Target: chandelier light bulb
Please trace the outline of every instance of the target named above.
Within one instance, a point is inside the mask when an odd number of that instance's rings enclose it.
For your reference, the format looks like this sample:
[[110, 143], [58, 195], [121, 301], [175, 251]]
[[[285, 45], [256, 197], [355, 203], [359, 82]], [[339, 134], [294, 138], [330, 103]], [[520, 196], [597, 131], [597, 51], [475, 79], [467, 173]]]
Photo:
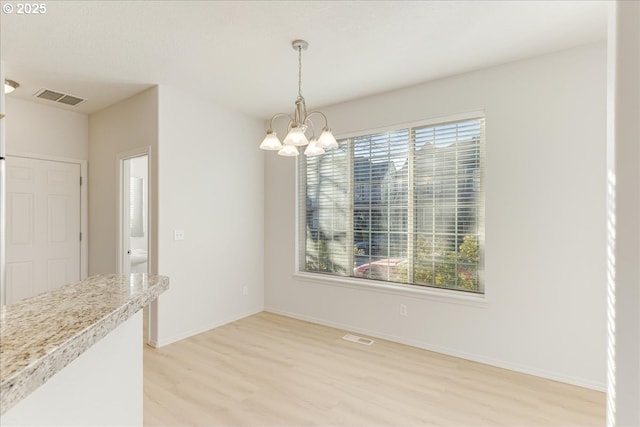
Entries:
[[300, 146], [304, 146], [310, 143], [301, 128], [295, 125], [291, 129], [287, 136], [286, 136], [284, 141], [284, 145]]
[[330, 149], [337, 148], [338, 144], [330, 129], [326, 127], [325, 127], [322, 132], [319, 139], [319, 144], [325, 149]]
[[266, 150], [279, 150], [282, 148], [282, 144], [277, 136], [277, 133], [272, 131], [273, 130], [268, 130], [266, 135], [263, 141], [260, 146], [261, 149]]
[[305, 156], [312, 156], [321, 155], [325, 153], [325, 151], [322, 146], [319, 142], [317, 138], [313, 137], [304, 152]]
[[4, 94], [8, 94], [12, 92], [21, 85], [14, 81], [9, 79], [5, 79], [4, 82]]
[[298, 156], [299, 154], [297, 147], [292, 145], [284, 145], [282, 149], [278, 151], [278, 155], [285, 156], [289, 157]]

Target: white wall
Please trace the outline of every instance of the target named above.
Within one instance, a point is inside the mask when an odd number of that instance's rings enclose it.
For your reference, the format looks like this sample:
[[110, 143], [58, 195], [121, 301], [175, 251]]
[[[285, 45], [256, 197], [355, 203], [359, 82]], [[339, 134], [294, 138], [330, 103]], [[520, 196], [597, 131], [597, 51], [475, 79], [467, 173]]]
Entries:
[[[263, 122], [223, 109], [208, 101], [167, 86], [160, 86], [159, 91], [159, 223], [158, 227], [159, 245], [158, 272], [171, 278], [171, 287], [158, 301], [158, 336], [150, 336], [153, 345], [161, 346], [263, 310], [264, 300], [263, 178], [264, 174], [263, 153], [257, 148], [264, 132]], [[182, 241], [173, 241], [175, 229], [184, 230], [186, 238]], [[243, 295], [243, 286], [248, 286], [248, 295]]]
[[[5, 97], [6, 117], [2, 120], [5, 136], [6, 155], [26, 155], [30, 157], [51, 160], [71, 160], [80, 165], [82, 179], [86, 182], [89, 136], [88, 132], [89, 120], [86, 114], [14, 98], [10, 94]], [[88, 275], [87, 218], [87, 189], [86, 185], [81, 188], [80, 224], [82, 235], [85, 237], [81, 243], [80, 277], [84, 278]]]
[[[151, 201], [150, 214], [152, 219], [150, 252], [151, 271], [171, 277], [170, 290], [158, 300], [152, 314], [159, 329], [151, 331], [150, 340], [153, 345], [161, 346], [262, 310], [264, 298], [263, 275], [263, 155], [252, 142], [263, 133], [262, 121], [249, 118], [220, 108], [209, 102], [168, 87], [151, 89], [91, 115], [90, 126], [90, 273], [114, 272], [116, 268], [116, 239], [117, 229], [116, 206], [116, 159], [118, 154], [138, 147], [152, 146], [152, 154], [149, 160]], [[185, 241], [173, 241], [174, 229], [183, 229], [187, 235]], [[248, 286], [248, 295], [242, 294], [243, 286]]]
[[13, 98], [9, 94], [6, 98], [6, 146], [7, 154], [34, 154], [83, 160], [88, 160], [88, 129], [89, 123], [88, 116], [85, 114]]
[[[265, 265], [266, 309], [375, 336], [602, 390], [605, 383], [605, 153], [606, 45], [598, 44], [517, 62], [324, 108], [334, 132], [338, 134], [484, 109], [486, 116], [486, 241], [485, 264], [486, 306], [399, 293], [388, 293], [315, 281], [302, 281], [294, 277], [295, 162], [272, 154], [266, 156], [265, 191]], [[399, 316], [399, 303], [408, 305], [408, 317]]]
[[150, 267], [152, 273], [156, 272], [156, 244], [157, 232], [152, 218], [157, 218], [156, 174], [158, 135], [158, 89], [154, 87], [95, 113], [89, 117], [89, 233], [90, 237], [89, 248], [89, 274], [112, 273], [116, 272], [117, 218], [117, 159], [119, 154], [137, 148], [150, 146], [149, 169], [150, 173], [149, 188], [151, 199], [149, 213], [152, 219], [150, 230]]

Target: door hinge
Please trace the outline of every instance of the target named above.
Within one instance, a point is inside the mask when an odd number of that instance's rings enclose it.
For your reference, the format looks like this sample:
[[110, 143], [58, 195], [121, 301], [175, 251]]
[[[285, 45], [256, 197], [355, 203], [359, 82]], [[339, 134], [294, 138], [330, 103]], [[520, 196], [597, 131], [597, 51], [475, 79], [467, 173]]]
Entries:
[[82, 241], [82, 232], [80, 232], [79, 235], [79, 240]]
[[81, 175], [80, 178], [80, 186], [82, 186], [83, 180]]

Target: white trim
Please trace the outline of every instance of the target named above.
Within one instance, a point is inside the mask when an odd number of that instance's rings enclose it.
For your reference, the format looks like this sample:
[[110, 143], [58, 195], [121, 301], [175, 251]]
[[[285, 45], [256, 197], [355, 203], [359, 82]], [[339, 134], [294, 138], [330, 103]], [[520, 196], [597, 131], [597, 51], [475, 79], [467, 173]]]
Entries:
[[125, 204], [128, 200], [125, 188], [126, 184], [122, 177], [130, 176], [130, 164], [125, 161], [130, 159], [128, 158], [118, 160], [119, 169], [118, 167], [117, 180], [118, 186], [116, 194], [117, 202], [116, 200], [117, 213], [116, 217], [117, 225], [117, 239], [116, 252], [117, 256], [116, 261], [116, 272], [119, 274], [130, 274], [130, 264], [127, 264], [124, 260], [125, 251], [129, 251], [129, 243], [130, 239], [126, 239], [125, 235], [126, 231], [130, 226], [130, 221], [129, 216], [124, 213], [130, 205]]
[[405, 338], [351, 325], [308, 316], [290, 312], [271, 307], [265, 307], [264, 311], [313, 323], [331, 327], [348, 332], [362, 334], [367, 336], [390, 341], [410, 346], [492, 366], [538, 377], [599, 391], [606, 392], [606, 384], [578, 377], [570, 376], [561, 373], [549, 371], [530, 366], [518, 364], [477, 354], [465, 352], [450, 348], [431, 344], [416, 340]]
[[447, 289], [440, 289], [409, 284], [404, 284], [355, 278], [342, 276], [334, 276], [325, 274], [298, 272], [292, 276], [296, 280], [319, 285], [328, 285], [353, 289], [364, 292], [371, 292], [384, 293], [393, 295], [433, 301], [477, 307], [486, 309], [489, 305], [486, 295]]
[[[3, 166], [4, 172], [0, 178], [0, 309], [4, 309], [5, 305], [5, 256], [6, 240], [5, 236], [6, 230], [5, 218], [6, 214], [6, 197], [5, 193], [6, 167], [6, 161], [0, 161], [0, 166]], [[6, 127], [4, 117], [0, 121], [0, 157], [6, 157], [5, 146], [5, 142], [6, 134], [5, 129]], [[0, 113], [5, 115], [5, 100], [4, 85], [0, 89]], [[0, 59], [0, 82], [4, 83], [5, 62]]]
[[87, 160], [81, 159], [24, 152], [11, 153], [7, 153], [6, 157], [16, 157], [73, 164], [78, 164], [80, 167], [80, 174], [82, 181], [82, 185], [80, 188], [80, 230], [82, 234], [82, 239], [80, 242], [80, 281], [88, 277], [88, 243], [89, 239], [88, 224], [88, 181]]
[[[474, 294], [454, 289], [440, 289], [411, 284], [406, 285], [340, 276], [333, 276], [320, 273], [309, 273], [300, 270], [301, 243], [300, 208], [300, 159], [305, 156], [297, 156], [295, 167], [295, 205], [294, 220], [296, 224], [295, 231], [294, 262], [293, 277], [305, 281], [318, 284], [319, 283], [356, 289], [387, 293], [404, 296], [410, 296], [439, 301], [483, 307], [487, 307], [486, 288], [484, 281], [484, 268], [479, 272], [482, 294]], [[343, 133], [336, 136], [337, 140], [410, 128], [486, 118], [485, 109], [466, 112], [437, 116], [418, 121], [394, 124], [383, 127]], [[480, 234], [480, 247], [481, 265], [484, 266], [484, 225], [485, 209], [484, 204], [485, 194], [482, 201], [482, 215], [483, 221]], [[486, 145], [485, 127], [483, 123], [482, 128], [482, 141]], [[481, 172], [483, 176], [481, 183], [484, 181], [484, 167]], [[485, 147], [481, 151], [484, 160]]]
[[[300, 217], [300, 182], [300, 160], [302, 156], [297, 156], [295, 163], [294, 180], [294, 220], [295, 224], [294, 237], [294, 266], [293, 270], [296, 274], [300, 273], [300, 251], [301, 253], [300, 243], [301, 224]], [[306, 221], [305, 223], [305, 230], [306, 228]]]
[[[153, 263], [155, 252], [155, 248], [151, 243], [151, 236], [155, 219], [153, 215], [153, 190], [155, 183], [152, 182], [151, 177], [154, 176], [152, 172], [152, 147], [149, 145], [121, 152], [116, 155], [116, 226], [117, 231], [116, 242], [116, 272], [122, 273], [122, 250], [123, 222], [122, 209], [123, 185], [122, 181], [123, 165], [124, 161], [130, 159], [143, 156], [147, 156], [147, 233], [146, 237], [147, 241], [147, 273], [154, 273], [155, 266]], [[148, 343], [152, 345], [151, 337], [156, 336], [157, 327], [157, 317], [156, 313], [158, 308], [157, 303], [153, 302], [149, 307], [147, 311], [147, 331]]]
[[[122, 240], [123, 232], [122, 199], [123, 195], [122, 191], [123, 181], [122, 183], [123, 162], [126, 160], [147, 155], [149, 165], [151, 160], [151, 146], [144, 146], [138, 148], [118, 153], [116, 157], [116, 212], [117, 228], [116, 251], [116, 272], [122, 273]], [[153, 249], [150, 245], [150, 233], [152, 221], [150, 193], [151, 184], [149, 179], [150, 175], [150, 169], [148, 165], [147, 170], [147, 184], [148, 188], [147, 195], [147, 204], [148, 208], [147, 217], [147, 247], [148, 259], [151, 259], [151, 252]]]

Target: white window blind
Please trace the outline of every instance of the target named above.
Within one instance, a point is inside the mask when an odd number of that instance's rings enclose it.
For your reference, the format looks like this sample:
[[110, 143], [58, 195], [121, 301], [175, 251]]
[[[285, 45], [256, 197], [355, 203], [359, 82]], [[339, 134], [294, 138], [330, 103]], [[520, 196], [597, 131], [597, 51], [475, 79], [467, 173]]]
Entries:
[[300, 270], [305, 272], [353, 277], [474, 292], [483, 292], [481, 258], [484, 226], [482, 178], [484, 139], [484, 118], [393, 130], [340, 140], [339, 147], [321, 156], [309, 157], [300, 160], [299, 186], [300, 214]]

